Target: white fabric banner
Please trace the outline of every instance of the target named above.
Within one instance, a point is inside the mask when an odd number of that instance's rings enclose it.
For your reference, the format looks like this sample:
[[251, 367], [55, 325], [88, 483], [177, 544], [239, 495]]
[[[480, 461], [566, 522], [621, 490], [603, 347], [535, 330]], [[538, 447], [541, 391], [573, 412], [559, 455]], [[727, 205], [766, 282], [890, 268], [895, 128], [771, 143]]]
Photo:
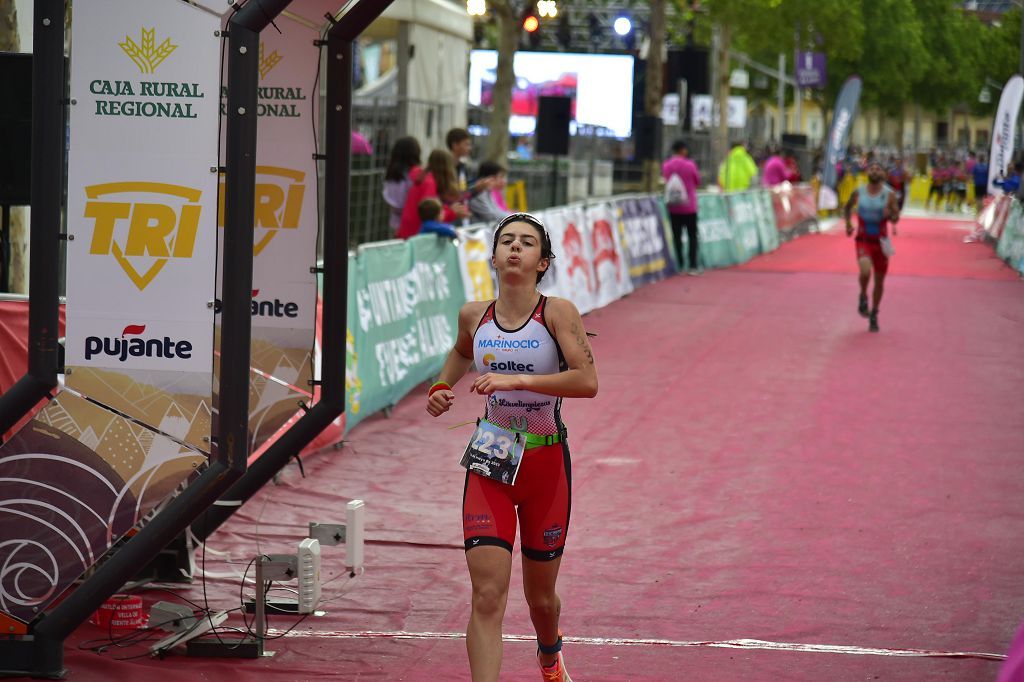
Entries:
[[496, 290], [491, 262], [491, 254], [493, 229], [489, 226], [481, 225], [459, 230], [459, 238], [457, 246], [461, 276], [467, 301], [483, 301], [495, 298]]
[[[68, 331], [67, 364], [124, 369], [139, 368], [210, 372], [212, 356], [211, 311], [207, 304], [213, 299], [217, 176], [209, 170], [217, 165], [219, 45], [217, 18], [187, 5], [149, 0], [95, 0], [86, 11], [75, 14], [72, 57], [70, 131], [68, 221], [74, 240], [68, 242]], [[127, 325], [147, 327], [136, 340], [168, 336], [190, 344], [189, 352], [135, 354], [135, 342], [125, 358], [86, 349], [83, 336], [128, 337], [122, 332]]]
[[591, 205], [586, 210], [586, 222], [588, 229], [594, 276], [595, 307], [603, 307], [632, 291], [632, 285], [628, 271], [628, 266], [620, 240], [620, 223], [619, 210], [610, 201]]
[[[75, 12], [73, 22], [68, 203], [67, 310], [67, 344], [68, 386], [180, 437], [197, 437], [195, 419], [206, 422], [213, 354], [213, 314], [217, 186], [218, 106], [220, 45], [218, 17], [185, 3], [156, 0], [91, 0], [86, 11]], [[173, 402], [178, 409], [158, 409], [140, 404], [153, 390]], [[178, 425], [161, 427], [167, 417]]]
[[1014, 145], [1014, 140], [1017, 118], [1024, 95], [1024, 79], [1019, 75], [1013, 75], [1003, 88], [993, 128], [992, 143], [989, 159], [989, 169], [988, 190], [990, 194], [1002, 193], [1002, 189], [993, 184], [995, 180], [1005, 176], [1008, 167], [1012, 160]]
[[541, 218], [549, 228], [555, 259], [541, 283], [540, 288], [545, 294], [564, 297], [572, 301], [583, 315], [597, 307], [595, 296], [596, 287], [592, 253], [586, 216], [582, 207], [572, 206], [544, 211]]

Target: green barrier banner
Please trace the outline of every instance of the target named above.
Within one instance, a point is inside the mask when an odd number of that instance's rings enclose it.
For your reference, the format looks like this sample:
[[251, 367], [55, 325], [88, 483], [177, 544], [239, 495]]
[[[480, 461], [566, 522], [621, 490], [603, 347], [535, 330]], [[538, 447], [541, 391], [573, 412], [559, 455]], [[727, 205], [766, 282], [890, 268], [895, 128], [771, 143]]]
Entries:
[[770, 193], [762, 190], [754, 193], [760, 248], [760, 253], [767, 253], [779, 248], [779, 238], [774, 209]]
[[347, 358], [346, 431], [350, 430], [366, 416], [395, 404], [418, 384], [436, 375], [456, 338], [458, 311], [466, 299], [461, 279], [457, 252], [451, 241], [434, 235], [421, 235], [404, 242], [391, 242], [362, 249], [350, 263]]
[[[726, 267], [740, 263], [737, 253], [725, 198], [721, 194], [701, 193], [698, 197], [698, 224], [701, 259], [705, 267], [712, 268]], [[684, 236], [684, 251], [686, 241]]]
[[725, 197], [728, 208], [736, 250], [740, 262], [746, 262], [760, 253], [760, 243], [757, 216], [756, 197], [754, 192], [744, 192], [735, 194], [729, 194]]
[[1024, 209], [1019, 202], [1013, 201], [1004, 228], [997, 244], [997, 255], [1011, 266], [1020, 272], [1024, 272]]

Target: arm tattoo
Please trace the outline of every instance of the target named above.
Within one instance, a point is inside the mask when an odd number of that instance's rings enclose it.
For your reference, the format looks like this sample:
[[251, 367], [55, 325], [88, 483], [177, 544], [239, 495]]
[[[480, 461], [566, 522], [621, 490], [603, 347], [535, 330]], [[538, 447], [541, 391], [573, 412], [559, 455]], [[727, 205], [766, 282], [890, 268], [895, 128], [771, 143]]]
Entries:
[[578, 345], [582, 348], [588, 359], [589, 364], [594, 364], [594, 359], [588, 341], [587, 343], [585, 332], [582, 331], [574, 321], [571, 325], [571, 332], [575, 335], [575, 339]]

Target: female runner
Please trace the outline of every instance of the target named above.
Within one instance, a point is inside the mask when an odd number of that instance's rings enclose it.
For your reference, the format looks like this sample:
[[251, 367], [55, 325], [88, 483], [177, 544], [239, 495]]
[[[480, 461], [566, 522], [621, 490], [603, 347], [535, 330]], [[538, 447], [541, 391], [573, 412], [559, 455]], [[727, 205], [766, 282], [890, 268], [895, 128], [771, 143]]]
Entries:
[[[449, 410], [456, 398], [452, 388], [474, 363], [479, 373], [470, 390], [487, 397], [483, 425], [492, 425], [512, 436], [518, 433], [526, 443], [517, 475], [487, 477], [479, 464], [468, 468], [464, 487], [463, 518], [466, 557], [472, 584], [472, 606], [467, 632], [467, 647], [473, 682], [498, 681], [502, 655], [502, 627], [512, 567], [512, 550], [518, 518], [525, 595], [538, 641], [537, 657], [544, 681], [571, 681], [564, 664], [559, 619], [561, 604], [555, 586], [569, 524], [571, 496], [571, 470], [566, 431], [560, 416], [561, 398], [596, 396], [599, 384], [593, 354], [578, 310], [569, 300], [544, 297], [536, 288], [553, 258], [550, 238], [541, 220], [529, 214], [515, 213], [498, 222], [495, 232], [491, 260], [500, 281], [497, 300], [467, 303], [460, 312], [457, 339], [427, 400], [427, 411], [436, 418]], [[508, 438], [495, 454], [506, 456]]]

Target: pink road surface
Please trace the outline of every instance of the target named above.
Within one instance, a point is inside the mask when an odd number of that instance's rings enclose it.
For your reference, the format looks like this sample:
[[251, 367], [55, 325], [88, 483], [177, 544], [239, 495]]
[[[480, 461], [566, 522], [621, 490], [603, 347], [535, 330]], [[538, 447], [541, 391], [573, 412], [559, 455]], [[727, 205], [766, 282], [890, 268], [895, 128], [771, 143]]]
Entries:
[[[901, 652], [1004, 654], [1024, 614], [1024, 510], [1024, 361], [1024, 286], [987, 245], [962, 243], [964, 224], [906, 219], [901, 226], [877, 335], [857, 313], [853, 242], [838, 232], [806, 236], [742, 267], [653, 284], [585, 318], [599, 367], [601, 391], [596, 399], [566, 401], [575, 484], [571, 526], [559, 584], [567, 666], [576, 680], [993, 680], [1001, 663], [984, 657], [900, 656]], [[470, 598], [459, 518], [464, 473], [457, 464], [471, 429], [451, 427], [480, 415], [483, 399], [468, 392], [469, 379], [458, 384], [455, 410], [436, 421], [424, 412], [425, 387], [397, 404], [389, 418], [373, 416], [350, 433], [343, 448], [306, 458], [306, 479], [291, 465], [209, 540], [205, 569], [232, 577], [206, 580], [207, 599], [216, 609], [238, 606], [239, 575], [256, 552], [291, 552], [311, 521], [344, 521], [344, 505], [353, 497], [366, 500], [367, 520], [366, 574], [346, 581], [341, 547], [323, 547], [325, 616], [302, 620], [288, 637], [267, 644], [278, 655], [263, 660], [147, 659], [114, 661], [143, 651], [140, 647], [81, 653], [75, 646], [102, 633], [83, 625], [68, 643], [66, 659], [75, 680], [139, 679], [186, 680], [412, 680], [469, 679], [463, 638]], [[517, 546], [502, 680], [539, 680], [518, 567]], [[297, 623], [295, 617], [271, 617], [274, 633]], [[201, 603], [201, 581], [178, 592]], [[729, 649], [709, 644], [731, 640], [759, 640]], [[144, 592], [147, 604], [173, 596], [153, 590]], [[767, 642], [797, 645], [777, 651]]]

